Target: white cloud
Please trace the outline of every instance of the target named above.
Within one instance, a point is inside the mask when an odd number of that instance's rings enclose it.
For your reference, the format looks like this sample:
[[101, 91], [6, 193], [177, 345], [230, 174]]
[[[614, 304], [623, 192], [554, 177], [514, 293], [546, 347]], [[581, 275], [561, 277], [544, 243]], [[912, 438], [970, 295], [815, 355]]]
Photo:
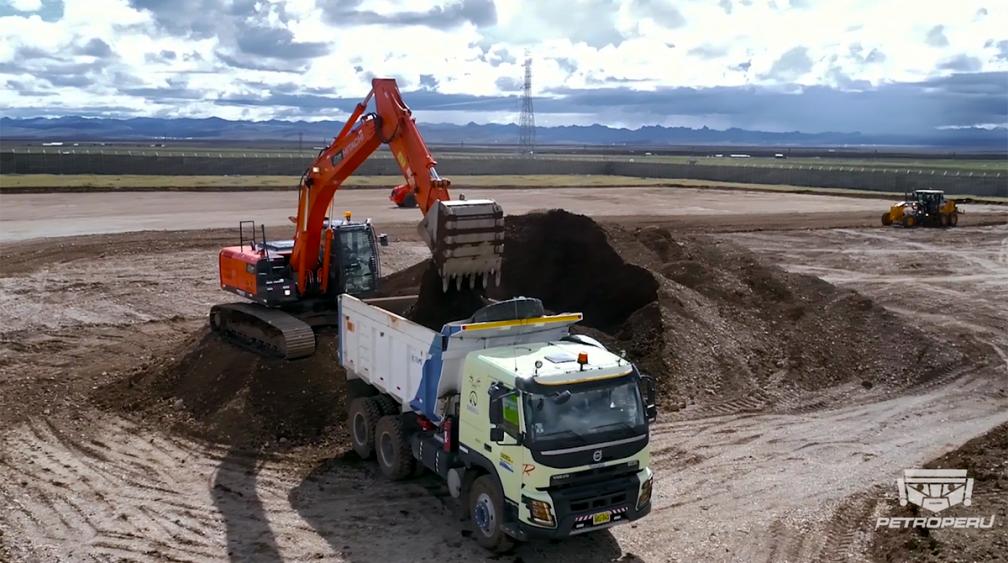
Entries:
[[[353, 99], [365, 95], [372, 75], [399, 77], [404, 90], [419, 89], [422, 74], [434, 76], [440, 94], [501, 95], [501, 87], [520, 79], [526, 50], [534, 60], [534, 92], [552, 98], [558, 90], [615, 87], [646, 91], [671, 87], [757, 86], [767, 88], [825, 86], [865, 89], [889, 82], [918, 81], [963, 70], [993, 71], [1008, 70], [1000, 45], [1008, 35], [1008, 4], [984, 1], [918, 3], [911, 10], [900, 0], [847, 0], [795, 2], [764, 0], [712, 2], [695, 0], [674, 3], [642, 0], [578, 0], [568, 3], [527, 0], [498, 0], [490, 13], [485, 0], [304, 0], [255, 2], [128, 0], [66, 1], [61, 19], [50, 22], [31, 12], [44, 8], [40, 0], [8, 0], [13, 11], [0, 6], [0, 85], [0, 107], [61, 113], [61, 107], [139, 115], [156, 114], [268, 119], [278, 115], [316, 119], [341, 117], [340, 110], [225, 104], [218, 100], [238, 97], [259, 100], [281, 90]], [[507, 120], [501, 115], [452, 109], [438, 114], [454, 121]], [[330, 19], [334, 9], [371, 13], [349, 26]], [[566, 116], [579, 123], [590, 120], [627, 122], [633, 118], [613, 114]], [[430, 14], [454, 14], [451, 25], [427, 26]], [[101, 50], [96, 40], [108, 45], [112, 55], [100, 58]], [[564, 119], [556, 112], [546, 119]]]
[[23, 12], [34, 12], [39, 10], [42, 6], [41, 0], [8, 0], [11, 5], [15, 10]]

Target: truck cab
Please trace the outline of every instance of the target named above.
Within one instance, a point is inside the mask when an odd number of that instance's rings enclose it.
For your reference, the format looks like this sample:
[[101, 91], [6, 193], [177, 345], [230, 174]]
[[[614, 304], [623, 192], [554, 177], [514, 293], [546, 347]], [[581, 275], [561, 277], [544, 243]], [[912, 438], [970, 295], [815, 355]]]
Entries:
[[[502, 347], [471, 353], [466, 362], [463, 395], [467, 398], [461, 416], [459, 443], [465, 465], [496, 474], [504, 501], [502, 530], [509, 536], [518, 539], [562, 537], [602, 529], [639, 518], [650, 512], [651, 474], [648, 441], [649, 402], [637, 369], [589, 338], [578, 337], [564, 341], [543, 343], [520, 348]], [[491, 539], [495, 530], [482, 514], [488, 510], [486, 497], [471, 499], [469, 507], [477, 533]]]
[[490, 550], [505, 550], [513, 540], [562, 537], [599, 530], [646, 516], [650, 512], [653, 474], [649, 466], [649, 424], [656, 416], [654, 382], [627, 360], [607, 350], [600, 342], [569, 329], [583, 317], [580, 313], [546, 315], [539, 300], [520, 298], [489, 306], [466, 319], [444, 325], [436, 332], [396, 314], [391, 300], [362, 300], [346, 295], [340, 297], [343, 325], [340, 332], [341, 362], [358, 397], [350, 403], [348, 424], [354, 448], [363, 457], [377, 456], [380, 470], [391, 479], [408, 478], [416, 464], [446, 479], [450, 493], [462, 502], [479, 543]]

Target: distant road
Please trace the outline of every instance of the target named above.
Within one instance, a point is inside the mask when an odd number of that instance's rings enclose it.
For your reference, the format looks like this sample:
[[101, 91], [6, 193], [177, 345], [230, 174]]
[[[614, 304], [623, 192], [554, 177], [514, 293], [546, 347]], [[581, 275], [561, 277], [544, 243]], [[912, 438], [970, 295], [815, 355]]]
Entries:
[[[183, 230], [236, 227], [240, 221], [250, 219], [266, 225], [289, 224], [287, 217], [295, 213], [297, 194], [292, 191], [274, 192], [265, 191], [247, 193], [225, 192], [200, 193], [180, 192], [46, 194], [12, 194], [0, 196], [0, 240], [11, 241], [33, 238], [151, 230]], [[854, 213], [866, 217], [880, 216], [888, 203], [883, 200], [862, 198], [706, 189], [638, 188], [627, 187], [616, 189], [551, 188], [547, 189], [471, 189], [464, 192], [468, 198], [488, 198], [497, 200], [508, 214], [522, 214], [534, 210], [560, 208], [595, 216], [663, 216], [667, 217], [772, 215], [785, 216], [809, 213]], [[417, 209], [397, 209], [387, 201], [385, 193], [374, 190], [346, 190], [337, 195], [336, 216], [349, 209], [357, 219], [370, 218], [379, 225], [410, 223], [421, 219]], [[970, 212], [1007, 213], [1005, 206], [970, 205]]]

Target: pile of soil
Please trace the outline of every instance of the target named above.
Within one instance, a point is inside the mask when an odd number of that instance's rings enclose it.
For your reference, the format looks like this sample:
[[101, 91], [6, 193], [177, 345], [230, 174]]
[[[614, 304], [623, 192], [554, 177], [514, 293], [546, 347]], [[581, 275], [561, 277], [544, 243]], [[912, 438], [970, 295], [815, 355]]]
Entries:
[[[1008, 424], [1002, 424], [984, 435], [968, 442], [960, 448], [926, 464], [925, 469], [966, 469], [969, 477], [974, 479], [971, 507], [959, 505], [937, 514], [942, 517], [981, 517], [988, 522], [993, 515], [994, 523], [993, 529], [887, 529], [869, 530], [873, 537], [867, 554], [873, 561], [904, 561], [909, 560], [921, 562], [960, 561], [989, 561], [1002, 560], [1008, 551], [1008, 536], [1005, 532], [1005, 522], [1008, 518], [1008, 474], [1005, 470], [1005, 462], [1008, 458]], [[895, 499], [885, 503], [876, 515], [880, 517], [905, 517], [914, 518], [936, 516], [911, 504], [902, 508]]]
[[[700, 236], [675, 236], [667, 228], [602, 226], [586, 217], [557, 210], [507, 218], [502, 284], [498, 287], [442, 291], [441, 281], [429, 260], [383, 278], [380, 295], [420, 294], [408, 317], [437, 331], [446, 322], [469, 317], [490, 298], [538, 297], [549, 311], [585, 313], [580, 330], [603, 341], [614, 350], [625, 350], [643, 371], [657, 377], [662, 405], [673, 408], [759, 396], [761, 408], [772, 408], [806, 392], [845, 384], [855, 389], [913, 385], [949, 371], [966, 359], [955, 345], [942, 343], [854, 291], [841, 289], [814, 277], [787, 272], [739, 246]], [[345, 381], [337, 359], [336, 335], [321, 333], [314, 357], [290, 362], [260, 357], [203, 331], [178, 354], [179, 359], [135, 375], [114, 389], [101, 391], [110, 402], [141, 413], [155, 405], [161, 415], [185, 411], [191, 426], [212, 439], [245, 446], [275, 441], [298, 444], [334, 434], [345, 417]]]
[[[857, 292], [839, 288], [813, 276], [789, 273], [737, 245], [702, 236], [676, 236], [666, 228], [603, 226], [584, 216], [555, 210], [507, 218], [502, 286], [488, 289], [489, 297], [501, 299], [516, 296], [539, 297], [552, 312], [584, 312], [583, 330], [617, 350], [624, 349], [643, 371], [656, 375], [665, 407], [759, 396], [772, 404], [775, 397], [792, 397], [797, 393], [851, 383], [869, 389], [879, 385], [905, 386], [928, 380], [953, 368], [966, 358], [955, 346], [940, 342]], [[388, 295], [416, 288], [433, 270], [427, 262], [387, 277], [383, 286]], [[471, 314], [471, 305], [455, 312], [462, 318]]]
[[166, 358], [159, 364], [134, 374], [123, 381], [102, 388], [95, 396], [107, 406], [145, 417], [155, 417], [197, 437], [233, 446], [253, 448], [272, 445], [318, 443], [321, 439], [342, 441], [345, 437], [341, 431], [346, 415], [344, 402], [346, 382], [337, 359], [338, 338], [334, 332], [319, 333], [315, 355], [295, 362], [265, 357], [227, 342], [206, 328], [198, 332], [182, 347], [178, 356]]
[[757, 395], [773, 397], [853, 383], [869, 389], [877, 385], [900, 387], [927, 381], [966, 361], [960, 349], [940, 341], [855, 291], [839, 288], [813, 276], [790, 273], [737, 245], [700, 236], [677, 238], [665, 228], [625, 229], [614, 227], [607, 229], [608, 239], [626, 261], [648, 269], [659, 284], [657, 299], [638, 310], [614, 333], [644, 368], [656, 374], [667, 393], [691, 403], [706, 395], [729, 399]]
[[[453, 282], [445, 290], [441, 278], [432, 262], [428, 260], [421, 264], [420, 279], [410, 287], [414, 292], [419, 288], [417, 300], [405, 315], [409, 319], [438, 332], [446, 323], [468, 318], [476, 311], [488, 303], [483, 287], [471, 288], [467, 285], [458, 288]], [[388, 288], [382, 285], [386, 292], [395, 285], [390, 283]]]

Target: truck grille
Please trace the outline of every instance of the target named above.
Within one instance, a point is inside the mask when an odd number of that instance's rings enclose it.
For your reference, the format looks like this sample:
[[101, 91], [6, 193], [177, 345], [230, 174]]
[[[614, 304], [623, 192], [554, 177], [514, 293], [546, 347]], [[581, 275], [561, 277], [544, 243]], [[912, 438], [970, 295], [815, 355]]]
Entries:
[[627, 502], [627, 495], [625, 491], [619, 492], [611, 493], [585, 498], [572, 498], [569, 505], [571, 512], [580, 512], [609, 507]]
[[549, 487], [539, 489], [541, 490], [557, 491], [566, 488], [623, 477], [635, 474], [638, 470], [638, 466], [636, 462], [630, 462], [595, 468], [579, 472], [555, 475], [551, 478]]

